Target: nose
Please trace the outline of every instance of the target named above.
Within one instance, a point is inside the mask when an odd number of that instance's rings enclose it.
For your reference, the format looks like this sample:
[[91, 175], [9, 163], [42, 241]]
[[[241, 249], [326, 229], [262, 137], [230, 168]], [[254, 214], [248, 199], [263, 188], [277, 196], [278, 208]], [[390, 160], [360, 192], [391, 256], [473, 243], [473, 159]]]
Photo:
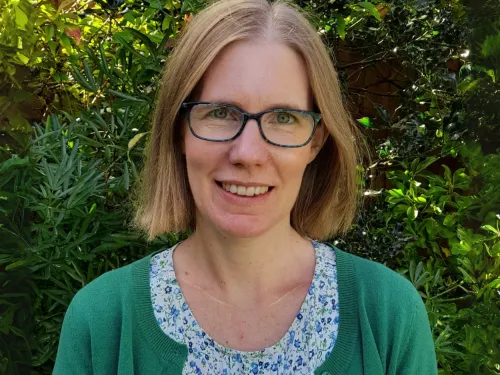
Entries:
[[256, 119], [250, 119], [246, 124], [241, 134], [236, 139], [231, 142], [231, 147], [229, 153], [229, 159], [232, 164], [237, 164], [250, 166], [251, 165], [262, 165], [268, 158], [267, 144], [260, 133]]

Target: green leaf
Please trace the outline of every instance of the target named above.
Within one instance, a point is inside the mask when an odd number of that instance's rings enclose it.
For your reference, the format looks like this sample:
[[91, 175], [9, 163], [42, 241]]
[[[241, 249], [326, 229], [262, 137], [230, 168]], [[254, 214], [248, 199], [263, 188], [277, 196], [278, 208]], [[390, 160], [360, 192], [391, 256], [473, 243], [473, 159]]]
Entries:
[[416, 201], [419, 203], [425, 203], [428, 201], [424, 198], [426, 197], [420, 196], [417, 198], [416, 197]]
[[20, 260], [16, 262], [10, 264], [5, 267], [5, 270], [11, 270], [24, 265], [27, 262], [24, 260]]
[[8, 113], [6, 116], [8, 119], [11, 126], [12, 126], [13, 130], [26, 132], [30, 132], [31, 130], [31, 126], [29, 122], [27, 121], [25, 117], [18, 113], [13, 113], [15, 114]]
[[101, 58], [101, 66], [103, 71], [107, 73], [109, 73], [108, 65], [107, 64], [107, 60], [105, 52], [103, 43], [101, 43], [99, 47], [100, 54]]
[[345, 38], [345, 20], [343, 16], [339, 14], [337, 14], [336, 17], [336, 29], [339, 36], [343, 41]]
[[18, 167], [25, 166], [29, 164], [29, 159], [27, 156], [22, 159], [20, 159], [17, 157], [13, 157], [0, 164], [0, 174], [2, 174], [6, 172], [9, 168], [13, 167], [17, 169]]
[[129, 141], [128, 146], [128, 150], [130, 151], [139, 141], [144, 135], [148, 134], [148, 132], [144, 132], [146, 133], [141, 133], [137, 134]]
[[500, 278], [497, 279], [493, 281], [488, 284], [488, 287], [493, 289], [496, 288], [500, 288]]
[[416, 173], [419, 173], [426, 169], [428, 166], [435, 162], [438, 158], [433, 156], [429, 157], [428, 157], [423, 161], [419, 163], [416, 169]]
[[97, 92], [98, 88], [95, 84], [95, 80], [94, 82], [89, 82], [75, 67], [71, 67], [73, 75], [73, 76], [80, 86], [81, 86], [86, 90], [92, 92]]
[[19, 103], [30, 99], [34, 97], [33, 93], [21, 90], [16, 90], [12, 98], [14, 102]]
[[482, 229], [488, 231], [497, 235], [498, 236], [500, 236], [500, 231], [493, 227], [494, 226], [488, 225], [484, 225], [480, 227]]
[[485, 40], [482, 47], [482, 51], [481, 51], [484, 57], [500, 57], [500, 33], [496, 34], [498, 35], [488, 35]]
[[391, 189], [390, 191], [389, 189], [389, 194], [395, 197], [403, 197], [405, 196], [401, 189]]
[[498, 241], [491, 247], [490, 252], [491, 256], [497, 257], [496, 256], [500, 255], [500, 241]]
[[128, 192], [130, 185], [129, 170], [127, 162], [128, 161], [124, 161], [123, 179], [125, 188]]
[[464, 277], [464, 280], [469, 283], [474, 283], [475, 281], [475, 279], [463, 268], [459, 266], [458, 268], [462, 273]]
[[49, 48], [53, 55], [57, 54], [56, 53], [56, 50], [59, 44], [58, 42], [51, 40], [49, 41], [48, 42]]
[[398, 215], [403, 215], [408, 211], [409, 207], [408, 205], [404, 204], [399, 204], [395, 206], [394, 207], [392, 211], [394, 212], [394, 214]]
[[54, 26], [51, 24], [49, 24], [45, 26], [46, 41], [51, 41], [54, 35]]
[[379, 12], [377, 8], [370, 2], [359, 2], [361, 3], [357, 3], [357, 5], [362, 7], [366, 10], [379, 21], [381, 21], [382, 20]]
[[457, 230], [457, 235], [460, 240], [467, 242], [471, 242], [470, 238], [471, 236], [471, 232], [470, 230], [459, 227]]
[[60, 43], [68, 52], [72, 51], [72, 47], [70, 39], [65, 33], [62, 33], [60, 36]]
[[450, 215], [446, 215], [445, 219], [444, 219], [443, 223], [446, 227], [450, 227], [454, 225], [456, 222], [456, 215], [452, 214]]
[[431, 218], [427, 218], [426, 220], [425, 218], [425, 226], [430, 238], [435, 238], [438, 232], [439, 228], [438, 224], [435, 219]]
[[139, 52], [137, 50], [135, 47], [120, 36], [117, 36], [116, 34], [112, 37], [116, 38], [119, 43], [127, 50], [139, 59], [143, 65], [147, 66], [151, 61], [151, 59], [150, 59]]
[[417, 169], [417, 165], [419, 164], [420, 160], [421, 159], [417, 158], [413, 160], [411, 164], [409, 169], [413, 172], [415, 173]]
[[22, 54], [19, 52], [16, 53], [17, 56], [23, 64], [27, 65], [30, 59], [26, 56]]
[[16, 6], [18, 5], [14, 6], [15, 12], [15, 20], [17, 27], [18, 27], [23, 30], [25, 30], [25, 27], [28, 21], [28, 18], [24, 11], [18, 6]]
[[140, 40], [146, 47], [152, 56], [156, 57], [156, 49], [150, 38], [146, 35], [137, 30], [130, 28], [125, 29], [127, 30], [134, 36]]
[[451, 171], [449, 167], [448, 166], [443, 164], [442, 166], [445, 170], [444, 175], [444, 177], [446, 181], [451, 183], [452, 177]]
[[168, 29], [170, 25], [171, 20], [171, 16], [167, 14], [165, 14], [162, 24], [162, 31], [164, 31]]
[[115, 39], [119, 42], [120, 42], [120, 38], [121, 39], [128, 42], [132, 42], [133, 40], [133, 35], [129, 32], [130, 28], [123, 31], [120, 31], [113, 33], [113, 39]]
[[111, 89], [110, 88], [109, 92], [121, 98], [136, 102], [140, 102], [145, 103], [146, 101], [142, 99], [131, 96]]
[[83, 63], [84, 67], [84, 71], [85, 75], [87, 78], [87, 80], [92, 87], [97, 91], [98, 88], [89, 65], [88, 64], [86, 60], [84, 60]]
[[407, 210], [407, 217], [411, 220], [415, 220], [418, 216], [418, 211], [415, 207], [409, 206]]
[[6, 311], [8, 312], [3, 312], [2, 316], [0, 316], [0, 332], [6, 335], [7, 335], [9, 331], [13, 328], [12, 325], [14, 318], [14, 314], [15, 310], [14, 308], [10, 308]]
[[370, 119], [369, 117], [364, 117], [357, 120], [357, 121], [364, 126], [368, 128], [373, 128], [373, 124]]

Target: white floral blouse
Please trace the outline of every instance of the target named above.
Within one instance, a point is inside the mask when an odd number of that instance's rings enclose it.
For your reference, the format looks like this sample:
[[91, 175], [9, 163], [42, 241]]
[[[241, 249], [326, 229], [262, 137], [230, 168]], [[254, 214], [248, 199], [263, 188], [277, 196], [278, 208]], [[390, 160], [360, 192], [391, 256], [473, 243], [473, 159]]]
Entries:
[[227, 348], [215, 342], [200, 326], [194, 317], [185, 300], [175, 276], [172, 259], [173, 247], [157, 254], [151, 258], [150, 269], [150, 282], [154, 313], [158, 323], [163, 331], [172, 339], [187, 346], [188, 350], [188, 357], [183, 369], [183, 374], [278, 374], [282, 375], [293, 374], [312, 374], [325, 360], [331, 352], [337, 339], [339, 316], [336, 259], [334, 250], [327, 245], [312, 240], [316, 253], [316, 262], [314, 276], [308, 293], [295, 319], [287, 332], [278, 343], [258, 351], [248, 352]]

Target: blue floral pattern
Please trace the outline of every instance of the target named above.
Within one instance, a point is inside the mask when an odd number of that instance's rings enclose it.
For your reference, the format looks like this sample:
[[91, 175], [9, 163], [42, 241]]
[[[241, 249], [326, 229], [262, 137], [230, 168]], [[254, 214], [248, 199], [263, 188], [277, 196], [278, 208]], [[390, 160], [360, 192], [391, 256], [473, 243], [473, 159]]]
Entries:
[[258, 351], [247, 352], [227, 348], [217, 343], [203, 330], [194, 317], [185, 300], [175, 276], [172, 259], [173, 247], [157, 254], [151, 258], [150, 269], [150, 283], [154, 314], [161, 329], [172, 339], [187, 346], [188, 350], [188, 357], [183, 369], [183, 375], [200, 374], [278, 374], [282, 375], [295, 374], [312, 374], [326, 359], [334, 347], [338, 334], [339, 312], [336, 260], [334, 250], [326, 245], [315, 241], [311, 241], [316, 252], [316, 263], [314, 275], [309, 291], [295, 319], [285, 335], [278, 343]]

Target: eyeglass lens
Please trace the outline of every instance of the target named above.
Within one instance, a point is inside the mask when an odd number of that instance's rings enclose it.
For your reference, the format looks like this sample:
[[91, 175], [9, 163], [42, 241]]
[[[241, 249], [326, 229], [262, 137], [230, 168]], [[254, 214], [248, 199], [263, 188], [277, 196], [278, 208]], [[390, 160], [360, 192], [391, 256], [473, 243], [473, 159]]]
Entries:
[[[207, 104], [198, 104], [192, 107], [190, 114], [190, 125], [195, 135], [210, 140], [221, 141], [230, 139], [237, 135], [242, 125], [244, 117], [242, 113], [234, 108], [221, 105]], [[291, 110], [276, 110], [265, 114], [261, 118], [262, 130], [265, 136], [270, 142], [282, 145], [290, 145], [288, 146], [300, 145], [308, 141], [314, 128], [314, 121], [313, 117], [305, 113]]]

